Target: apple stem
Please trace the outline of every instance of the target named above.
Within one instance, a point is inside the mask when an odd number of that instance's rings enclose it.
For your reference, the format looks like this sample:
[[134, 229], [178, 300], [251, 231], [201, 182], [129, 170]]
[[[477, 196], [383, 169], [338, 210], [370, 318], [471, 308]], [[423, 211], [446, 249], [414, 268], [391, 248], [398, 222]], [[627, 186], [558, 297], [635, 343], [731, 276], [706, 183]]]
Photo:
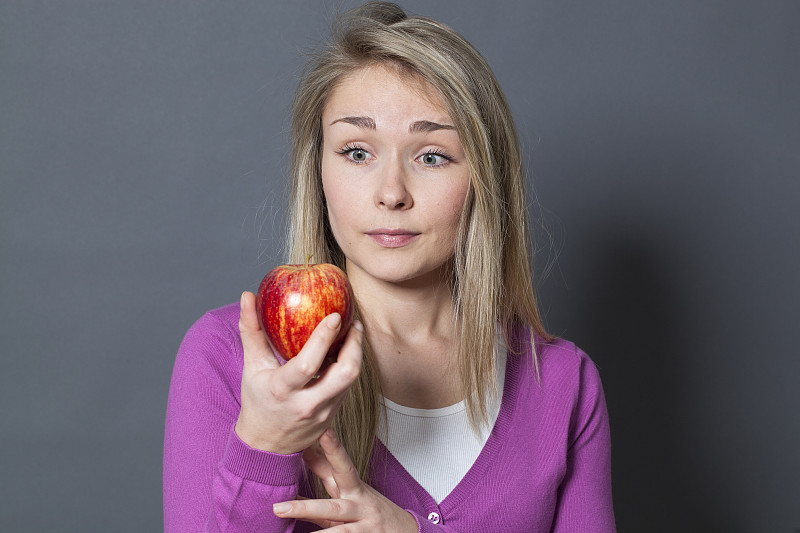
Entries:
[[314, 256], [311, 254], [307, 254], [306, 263], [306, 267], [308, 267], [310, 262], [310, 259]]

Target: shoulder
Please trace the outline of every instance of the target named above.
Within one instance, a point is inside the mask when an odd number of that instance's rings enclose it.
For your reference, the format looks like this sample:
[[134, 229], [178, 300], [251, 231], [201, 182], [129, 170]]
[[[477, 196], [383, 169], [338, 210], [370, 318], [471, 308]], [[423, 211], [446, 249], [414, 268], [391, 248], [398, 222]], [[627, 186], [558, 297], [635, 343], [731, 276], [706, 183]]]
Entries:
[[193, 327], [209, 327], [213, 329], [221, 326], [229, 330], [233, 330], [238, 332], [238, 323], [240, 312], [240, 304], [236, 302], [207, 311], [196, 321]]
[[200, 344], [227, 342], [235, 346], [239, 341], [238, 324], [240, 308], [238, 302], [207, 311], [193, 323], [185, 335], [183, 343]]
[[581, 372], [588, 368], [596, 370], [596, 366], [588, 354], [571, 341], [561, 338], [556, 338], [546, 341], [537, 337], [535, 343], [537, 359], [542, 371], [557, 372]]
[[533, 336], [533, 343], [527, 328], [516, 328], [514, 340], [517, 347], [516, 354], [520, 359], [519, 366], [527, 370], [527, 374], [534, 376], [540, 387], [545, 389], [572, 390], [577, 393], [579, 389], [590, 389], [595, 390], [601, 388], [600, 377], [598, 368], [587, 353], [571, 341], [561, 338], [544, 339], [536, 335]]
[[239, 304], [235, 303], [208, 311], [195, 321], [185, 334], [177, 354], [174, 372], [174, 379], [178, 376], [190, 381], [203, 381], [213, 376], [217, 379], [234, 382], [241, 377], [243, 354], [238, 328], [239, 312]]

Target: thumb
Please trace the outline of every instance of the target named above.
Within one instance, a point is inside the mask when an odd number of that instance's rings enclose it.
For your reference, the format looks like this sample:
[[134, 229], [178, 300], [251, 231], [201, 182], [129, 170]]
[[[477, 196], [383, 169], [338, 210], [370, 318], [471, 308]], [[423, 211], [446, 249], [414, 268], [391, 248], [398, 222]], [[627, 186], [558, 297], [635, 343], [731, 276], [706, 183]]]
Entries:
[[269, 342], [257, 316], [255, 295], [248, 291], [242, 293], [240, 304], [240, 311], [239, 330], [243, 348], [245, 365], [254, 365], [254, 369], [267, 368], [278, 368], [280, 365], [271, 348]]

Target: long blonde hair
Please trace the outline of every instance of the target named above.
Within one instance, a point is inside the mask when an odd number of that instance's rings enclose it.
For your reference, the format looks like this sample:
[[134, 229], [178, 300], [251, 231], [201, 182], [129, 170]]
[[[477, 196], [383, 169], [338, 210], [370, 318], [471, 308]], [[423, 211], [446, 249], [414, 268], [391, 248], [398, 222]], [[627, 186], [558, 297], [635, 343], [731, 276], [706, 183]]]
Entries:
[[[470, 170], [470, 189], [462, 213], [452, 269], [453, 298], [458, 317], [459, 339], [459, 376], [471, 424], [476, 428], [488, 421], [487, 397], [494, 392], [497, 339], [501, 331], [513, 356], [512, 329], [520, 325], [547, 340], [536, 303], [532, 281], [532, 261], [524, 174], [519, 140], [507, 101], [486, 61], [465, 39], [446, 25], [425, 17], [407, 16], [399, 6], [385, 2], [370, 2], [337, 18], [329, 45], [310, 58], [297, 89], [293, 107], [291, 135], [292, 149], [292, 177], [288, 261], [301, 263], [311, 254], [316, 262], [331, 262], [344, 269], [345, 259], [330, 230], [321, 183], [322, 112], [331, 92], [343, 77], [367, 65], [388, 64], [428, 82], [438, 91], [458, 132]], [[363, 373], [351, 389], [333, 425], [363, 479], [369, 481], [369, 464], [378, 426], [381, 383], [366, 341]]]

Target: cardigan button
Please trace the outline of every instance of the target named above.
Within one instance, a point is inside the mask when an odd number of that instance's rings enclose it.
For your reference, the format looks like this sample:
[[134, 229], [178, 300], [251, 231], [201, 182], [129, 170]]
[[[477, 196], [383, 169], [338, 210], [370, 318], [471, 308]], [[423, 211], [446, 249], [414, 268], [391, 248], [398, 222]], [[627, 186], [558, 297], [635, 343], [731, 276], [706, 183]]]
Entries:
[[428, 520], [437, 525], [440, 521], [440, 516], [439, 514], [435, 512], [431, 512], [428, 516]]

